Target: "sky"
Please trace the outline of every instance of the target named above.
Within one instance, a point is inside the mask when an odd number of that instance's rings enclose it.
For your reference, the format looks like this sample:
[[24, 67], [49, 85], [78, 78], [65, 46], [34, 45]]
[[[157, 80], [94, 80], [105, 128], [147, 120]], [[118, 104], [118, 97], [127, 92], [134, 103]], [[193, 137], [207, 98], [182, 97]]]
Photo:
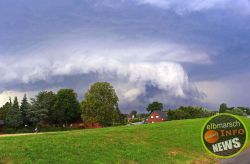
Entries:
[[18, 96], [20, 101], [24, 93], [33, 98], [40, 90], [51, 90], [55, 92], [62, 88], [72, 88], [77, 92], [79, 100], [83, 99], [84, 94], [93, 83], [100, 81], [110, 82], [114, 87], [120, 100], [119, 104], [122, 111], [127, 112], [133, 109], [144, 112], [148, 103], [155, 101], [162, 101], [166, 109], [189, 105], [202, 106], [216, 111], [223, 101], [230, 106], [250, 106], [250, 53], [250, 0], [191, 0], [187, 1], [175, 0], [52, 0], [0, 0], [0, 105], [4, 104], [11, 97]]

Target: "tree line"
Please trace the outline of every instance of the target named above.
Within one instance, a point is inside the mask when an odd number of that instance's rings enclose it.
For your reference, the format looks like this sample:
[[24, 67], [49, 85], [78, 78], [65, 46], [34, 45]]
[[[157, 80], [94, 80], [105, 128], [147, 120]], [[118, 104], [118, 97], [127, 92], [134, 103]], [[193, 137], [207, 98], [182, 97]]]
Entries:
[[226, 103], [222, 103], [220, 106], [219, 111], [219, 113], [228, 113], [241, 116], [245, 116], [250, 115], [250, 111], [249, 107], [228, 107]]
[[130, 112], [130, 116], [134, 116], [137, 118], [132, 119], [131, 122], [135, 122], [145, 120], [149, 115], [151, 113], [154, 111], [160, 111], [166, 114], [167, 116], [167, 120], [172, 120], [191, 119], [198, 118], [209, 117], [214, 115], [219, 112], [215, 111], [210, 111], [202, 107], [190, 106], [182, 106], [176, 109], [172, 109], [164, 110], [164, 106], [163, 103], [156, 101], [155, 101], [147, 105], [146, 109], [148, 112], [148, 114], [141, 114], [143, 113], [137, 114], [137, 110], [133, 110]]
[[86, 123], [90, 123], [99, 122], [102, 126], [106, 126], [115, 125], [121, 123], [123, 119], [118, 106], [118, 98], [113, 87], [109, 83], [105, 82], [99, 82], [92, 85], [88, 91], [87, 91], [83, 100], [79, 102], [77, 98], [76, 92], [72, 89], [61, 89], [56, 93], [49, 91], [44, 91], [40, 92], [33, 98], [31, 98], [29, 102], [25, 94], [20, 104], [16, 96], [13, 101], [11, 99], [3, 105], [0, 109], [0, 119], [4, 121], [6, 126], [17, 129], [18, 128], [26, 126], [33, 127], [37, 127], [40, 125], [68, 126], [68, 124], [82, 119]]
[[149, 113], [145, 115], [146, 114], [137, 114], [137, 112], [136, 110], [132, 110], [130, 114], [132, 116], [139, 116], [140, 119], [138, 119], [138, 117], [132, 120], [132, 122], [135, 121], [141, 121], [144, 115], [145, 116], [144, 118], [147, 118], [149, 114], [156, 110], [161, 111], [166, 113], [168, 120], [174, 120], [189, 119], [198, 118], [209, 117], [214, 115], [217, 113], [228, 113], [241, 116], [245, 116], [250, 115], [250, 111], [249, 107], [228, 107], [227, 104], [223, 103], [220, 105], [219, 110], [219, 111], [214, 110], [214, 111], [207, 110], [206, 108], [193, 106], [182, 106], [176, 109], [172, 109], [164, 110], [163, 103], [156, 101], [149, 104], [146, 109]]
[[176, 120], [187, 119], [200, 118], [209, 117], [214, 115], [218, 112], [214, 111], [208, 111], [207, 109], [200, 107], [191, 106], [187, 106], [187, 107], [182, 106], [175, 110], [168, 110], [168, 119], [171, 120]]
[[33, 98], [29, 102], [25, 94], [20, 104], [20, 106], [16, 96], [12, 102], [11, 98], [4, 106], [0, 108], [1, 113], [0, 114], [1, 119], [3, 119], [8, 127], [11, 127], [16, 129], [20, 127], [27, 126], [32, 126], [36, 127], [42, 124], [49, 124], [62, 125], [72, 121], [80, 118], [80, 105], [77, 99], [77, 94], [71, 89], [61, 89], [56, 93], [49, 91], [44, 91], [40, 92]]
[[[36, 127], [43, 125], [63, 127], [67, 127], [71, 123], [81, 120], [86, 124], [98, 123], [103, 126], [113, 126], [127, 123], [126, 119], [128, 115], [121, 113], [118, 105], [119, 99], [114, 88], [110, 83], [104, 82], [97, 82], [92, 85], [84, 95], [84, 100], [78, 101], [76, 92], [72, 89], [60, 89], [56, 94], [52, 91], [42, 91], [28, 101], [26, 94], [19, 104], [17, 97], [6, 102], [0, 109], [0, 119], [4, 121], [6, 126], [16, 129], [23, 127]], [[147, 113], [139, 114], [134, 110], [129, 114], [138, 117], [131, 121], [141, 121], [146, 119], [151, 112], [158, 110], [162, 111], [167, 114], [168, 120], [175, 120], [208, 117], [218, 113], [215, 111], [209, 111], [204, 108], [200, 107], [187, 106], [187, 107], [182, 106], [174, 110], [164, 110], [163, 103], [155, 101], [151, 103], [146, 107]], [[230, 113], [238, 115], [250, 115], [250, 109], [246, 107], [229, 108], [225, 103], [220, 105], [219, 113]]]

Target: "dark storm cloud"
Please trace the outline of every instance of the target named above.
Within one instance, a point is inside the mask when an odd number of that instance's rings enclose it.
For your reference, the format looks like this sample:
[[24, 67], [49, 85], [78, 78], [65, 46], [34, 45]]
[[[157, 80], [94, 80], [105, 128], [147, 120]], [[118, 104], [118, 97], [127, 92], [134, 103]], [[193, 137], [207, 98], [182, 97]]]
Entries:
[[[116, 0], [84, 1], [74, 0], [70, 1], [62, 0], [49, 1], [45, 0], [35, 1], [9, 0], [0, 2], [0, 71], [1, 75], [0, 90], [5, 91], [11, 90], [23, 92], [64, 87], [70, 87], [76, 89], [78, 93], [83, 92], [90, 83], [97, 81], [108, 81], [113, 83], [117, 89], [120, 98], [126, 108], [138, 106], [142, 109], [143, 104], [157, 99], [174, 106], [189, 104], [199, 104], [207, 97], [195, 85], [201, 81], [208, 83], [229, 76], [235, 76], [249, 72], [250, 31], [249, 2], [245, 0], [235, 1], [216, 0], [210, 1], [193, 0], [185, 2], [181, 1], [149, 0]], [[148, 84], [152, 85], [152, 89], [148, 89]]]

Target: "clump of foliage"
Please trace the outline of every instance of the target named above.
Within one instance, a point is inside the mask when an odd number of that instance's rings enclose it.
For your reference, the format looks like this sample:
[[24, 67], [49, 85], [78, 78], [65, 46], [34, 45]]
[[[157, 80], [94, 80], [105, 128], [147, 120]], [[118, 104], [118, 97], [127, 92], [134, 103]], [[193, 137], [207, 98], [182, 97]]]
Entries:
[[163, 109], [163, 103], [155, 101], [155, 102], [150, 103], [147, 108], [147, 111], [151, 113], [151, 112], [159, 110], [160, 111], [164, 110]]
[[12, 107], [12, 102], [10, 98], [9, 102], [6, 102], [0, 109], [0, 119], [6, 121], [6, 118], [8, 113]]
[[71, 89], [62, 89], [57, 92], [57, 94], [56, 99], [54, 107], [54, 111], [52, 111], [52, 115], [53, 115], [56, 122], [60, 124], [67, 124], [72, 121], [80, 118], [80, 105], [77, 99], [77, 94]]
[[229, 108], [226, 103], [222, 103], [220, 106], [219, 113], [228, 113], [236, 115], [243, 116], [250, 115], [250, 111], [249, 107], [231, 107]]
[[37, 127], [40, 125], [50, 125], [52, 126], [57, 125], [61, 126], [68, 123], [80, 119], [80, 105], [77, 99], [77, 94], [71, 89], [62, 89], [56, 94], [51, 91], [43, 91], [38, 93], [35, 98], [31, 98], [30, 103], [25, 94], [22, 100], [20, 107], [16, 96], [13, 102], [8, 102], [0, 108], [0, 119], [5, 121], [6, 129], [14, 128], [16, 132], [18, 128], [22, 128], [23, 131], [27, 130], [27, 127]]
[[23, 124], [23, 119], [21, 110], [19, 108], [19, 104], [17, 98], [18, 97], [15, 97], [13, 103], [10, 108], [6, 116], [6, 124], [11, 127], [15, 128], [15, 129], [19, 127]]
[[114, 125], [120, 122], [120, 111], [118, 106], [118, 102], [119, 100], [117, 95], [113, 86], [106, 82], [99, 82], [92, 85], [85, 95], [85, 99], [81, 102], [82, 115], [82, 119], [87, 123], [93, 123], [97, 122], [104, 126], [109, 126]]
[[[49, 91], [44, 91], [40, 92], [33, 98], [29, 100], [25, 94], [22, 100], [20, 106], [16, 96], [13, 101], [10, 98], [0, 109], [0, 120], [3, 120], [6, 126], [3, 128], [7, 131], [15, 132], [22, 131], [30, 131], [36, 127], [42, 128], [46, 127], [59, 128], [68, 128], [70, 123], [78, 122], [82, 120], [87, 124], [99, 123], [103, 126], [110, 126], [126, 124], [129, 122], [137, 122], [145, 120], [151, 112], [158, 110], [163, 112], [163, 103], [156, 101], [148, 104], [147, 108], [148, 113], [142, 113], [138, 114], [136, 110], [132, 110], [130, 114], [121, 114], [118, 105], [119, 100], [114, 88], [110, 83], [104, 82], [97, 82], [92, 85], [85, 95], [84, 99], [79, 103], [77, 96], [73, 89], [61, 89], [56, 93]], [[182, 106], [175, 110], [164, 111], [168, 116], [168, 120], [175, 120], [208, 117], [217, 113], [214, 111], [209, 111], [201, 107], [196, 107], [190, 106], [184, 107]], [[220, 105], [219, 113], [229, 113], [242, 116], [250, 115], [250, 109], [247, 107], [233, 107], [229, 108], [226, 103]]]
[[186, 119], [199, 118], [208, 117], [214, 115], [216, 112], [207, 111], [207, 110], [201, 107], [186, 106], [188, 107], [181, 106], [181, 107], [175, 110], [168, 110], [167, 115], [168, 115], [168, 119], [171, 120], [177, 120]]

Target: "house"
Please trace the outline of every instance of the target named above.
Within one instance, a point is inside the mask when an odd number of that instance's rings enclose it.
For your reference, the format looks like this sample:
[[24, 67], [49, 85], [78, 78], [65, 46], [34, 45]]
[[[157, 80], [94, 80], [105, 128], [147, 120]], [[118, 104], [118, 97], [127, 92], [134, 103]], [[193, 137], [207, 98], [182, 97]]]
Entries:
[[153, 123], [166, 121], [167, 120], [167, 116], [164, 112], [160, 111], [154, 111], [149, 115], [148, 119], [148, 123]]

